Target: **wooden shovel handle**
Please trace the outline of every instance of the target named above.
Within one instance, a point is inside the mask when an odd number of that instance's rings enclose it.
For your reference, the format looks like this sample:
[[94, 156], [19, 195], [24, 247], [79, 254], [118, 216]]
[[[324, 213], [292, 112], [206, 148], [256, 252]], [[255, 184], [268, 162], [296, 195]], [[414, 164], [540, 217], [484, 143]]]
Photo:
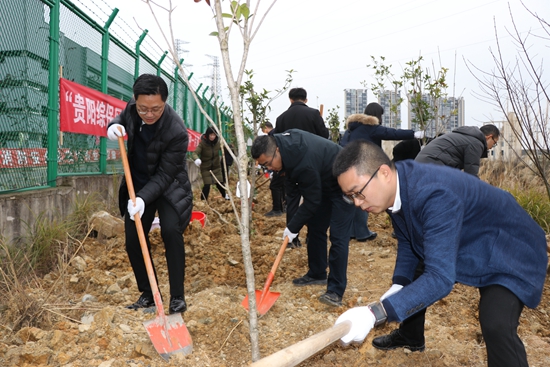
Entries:
[[[147, 272], [148, 278], [154, 298], [157, 310], [157, 314], [162, 317], [165, 316], [161, 299], [149, 252], [141, 219], [139, 213], [135, 213], [134, 219], [139, 240]], [[124, 170], [125, 177], [129, 195], [134, 204], [136, 203], [136, 197], [127, 156], [123, 137], [119, 136], [118, 140], [120, 152]]]
[[289, 241], [289, 237], [285, 235], [285, 238], [277, 256], [277, 257], [269, 273], [263, 289], [261, 294], [260, 301], [257, 303], [261, 304], [265, 296], [268, 292], [271, 284], [274, 278], [275, 273], [281, 260], [283, 256]]
[[290, 367], [295, 366], [306, 359], [347, 334], [351, 328], [351, 321], [345, 321], [314, 335], [304, 340], [290, 346], [262, 359], [251, 364], [250, 367]]

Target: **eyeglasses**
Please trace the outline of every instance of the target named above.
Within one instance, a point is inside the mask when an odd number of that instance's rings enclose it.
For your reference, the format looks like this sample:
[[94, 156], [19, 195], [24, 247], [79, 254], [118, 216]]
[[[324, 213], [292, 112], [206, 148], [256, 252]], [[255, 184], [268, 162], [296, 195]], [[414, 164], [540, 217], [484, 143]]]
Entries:
[[268, 170], [268, 165], [269, 167], [271, 166], [274, 159], [276, 155], [277, 149], [276, 147], [273, 154], [273, 155], [271, 159], [268, 163], [260, 164], [260, 165], [264, 170]]
[[377, 174], [381, 166], [380, 165], [374, 172], [371, 177], [359, 192], [346, 194], [343, 194], [343, 199], [346, 203], [354, 205], [354, 199], [356, 198], [360, 200], [364, 200], [366, 199], [364, 195], [362, 193], [371, 181]]
[[143, 115], [150, 113], [153, 115], [157, 115], [161, 113], [164, 109], [165, 105], [164, 105], [160, 107], [156, 107], [151, 109], [141, 110], [136, 107], [138, 114]]
[[493, 141], [494, 142], [494, 146], [498, 145], [498, 140], [495, 140], [495, 139], [492, 135], [491, 138]]

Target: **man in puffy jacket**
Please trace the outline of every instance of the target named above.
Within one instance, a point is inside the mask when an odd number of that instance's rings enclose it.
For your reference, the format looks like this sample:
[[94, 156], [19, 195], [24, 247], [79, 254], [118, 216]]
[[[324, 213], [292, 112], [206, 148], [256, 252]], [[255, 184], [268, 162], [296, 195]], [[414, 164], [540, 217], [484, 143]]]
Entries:
[[479, 171], [480, 162], [481, 158], [487, 157], [487, 150], [492, 148], [497, 145], [500, 134], [499, 129], [490, 123], [481, 127], [469, 126], [462, 126], [449, 133], [439, 136], [421, 150], [416, 157], [415, 160], [422, 163], [432, 163], [462, 169], [467, 173], [477, 176]]
[[[545, 232], [541, 228], [508, 192], [492, 186], [470, 175], [448, 167], [425, 164], [410, 160], [393, 163], [378, 146], [370, 142], [356, 141], [347, 145], [334, 161], [333, 170], [347, 199], [364, 210], [374, 213], [389, 212], [398, 238], [398, 247], [391, 288], [377, 301], [367, 306], [351, 308], [338, 318], [337, 323], [347, 320], [353, 322], [350, 332], [342, 338], [343, 343], [362, 342], [373, 326], [391, 322], [407, 322], [450, 293], [456, 282], [479, 288], [479, 320], [487, 352], [488, 365], [503, 367], [528, 367], [524, 345], [516, 332], [523, 307], [535, 308], [540, 302], [546, 277], [547, 256]], [[424, 351], [423, 318], [420, 333], [401, 327], [387, 335], [376, 338], [372, 342], [376, 348], [386, 350], [404, 347], [414, 351]], [[424, 262], [424, 272], [417, 276], [419, 262]]]
[[[332, 164], [341, 147], [329, 140], [298, 129], [292, 129], [280, 134], [259, 136], [254, 140], [251, 150], [252, 157], [261, 165], [270, 170], [284, 172], [289, 182], [296, 186], [304, 200], [285, 228], [283, 238], [288, 236], [291, 242], [304, 225], [308, 225], [308, 241], [307, 246], [309, 271], [303, 276], [292, 281], [295, 286], [323, 285], [327, 283], [327, 290], [318, 300], [332, 306], [341, 306], [347, 282], [347, 269], [350, 233], [353, 214], [353, 207], [342, 200], [342, 192], [332, 172]], [[329, 226], [331, 247], [327, 254], [327, 232]], [[327, 282], [327, 256], [329, 272]]]
[[[184, 312], [187, 308], [184, 297], [184, 283], [185, 257], [183, 233], [190, 220], [192, 208], [192, 192], [185, 161], [188, 144], [188, 133], [183, 121], [166, 102], [168, 95], [167, 85], [162, 78], [149, 74], [143, 74], [136, 79], [133, 88], [134, 98], [129, 101], [125, 109], [109, 123], [107, 132], [109, 140], [117, 140], [119, 136], [127, 136], [128, 156], [132, 179], [136, 194], [136, 205], [130, 200], [126, 180], [122, 180], [119, 192], [119, 203], [121, 212], [125, 220], [126, 249], [141, 295], [138, 300], [127, 308], [134, 309], [147, 308], [155, 305], [144, 261], [133, 216], [139, 212], [145, 233], [149, 232], [157, 210], [161, 224], [161, 234], [165, 245], [171, 297], [169, 307], [169, 313]], [[146, 237], [148, 247], [150, 248], [149, 238]]]

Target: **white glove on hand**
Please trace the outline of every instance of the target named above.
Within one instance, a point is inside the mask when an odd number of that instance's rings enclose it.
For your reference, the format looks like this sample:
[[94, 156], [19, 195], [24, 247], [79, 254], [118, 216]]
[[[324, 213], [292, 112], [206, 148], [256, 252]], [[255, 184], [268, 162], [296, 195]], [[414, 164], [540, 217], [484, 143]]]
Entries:
[[[122, 137], [126, 135], [126, 132], [124, 126], [120, 124], [113, 124], [108, 128], [107, 135], [108, 139], [114, 141], [118, 140], [119, 137]], [[122, 134], [119, 130], [120, 127], [122, 131]]]
[[348, 320], [352, 322], [352, 325], [349, 332], [341, 338], [341, 343], [345, 346], [349, 345], [351, 342], [358, 343], [362, 343], [370, 331], [374, 326], [376, 320], [375, 316], [368, 306], [362, 306], [349, 309], [337, 318], [335, 325]]
[[420, 139], [424, 138], [425, 134], [426, 133], [422, 130], [420, 131], [418, 131], [414, 132], [414, 136], [416, 139]]
[[382, 301], [388, 297], [400, 291], [403, 287], [402, 285], [397, 284], [393, 284], [388, 291], [387, 291], [381, 296], [380, 301]]
[[133, 202], [131, 199], [128, 201], [128, 205], [127, 210], [128, 210], [128, 214], [132, 220], [135, 220], [134, 217], [136, 213], [139, 213], [139, 217], [141, 218], [144, 212], [145, 206], [144, 200], [139, 197], [136, 197], [136, 202], [135, 206]]
[[295, 238], [299, 235], [297, 233], [293, 233], [287, 228], [285, 228], [283, 235], [283, 241], [288, 235], [289, 239], [289, 242], [292, 242], [294, 238]]
[[201, 159], [197, 158], [194, 162], [197, 167], [201, 167], [200, 166], [202, 163]]

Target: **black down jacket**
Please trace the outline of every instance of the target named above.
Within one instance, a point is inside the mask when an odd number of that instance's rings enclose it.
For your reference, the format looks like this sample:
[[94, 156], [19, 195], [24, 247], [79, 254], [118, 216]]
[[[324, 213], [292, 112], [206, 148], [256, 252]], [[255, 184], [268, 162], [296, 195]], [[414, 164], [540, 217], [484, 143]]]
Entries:
[[[169, 105], [165, 105], [164, 111], [160, 119], [156, 122], [157, 126], [155, 134], [147, 147], [146, 161], [149, 180], [145, 186], [135, 194], [142, 198], [146, 206], [154, 202], [162, 196], [170, 202], [179, 215], [180, 223], [184, 228], [188, 225], [191, 215], [193, 204], [193, 198], [191, 186], [188, 176], [186, 161], [186, 154], [188, 146], [188, 133], [183, 121]], [[133, 143], [136, 129], [140, 127], [142, 122], [136, 111], [135, 100], [131, 99], [125, 109], [109, 123], [109, 126], [116, 123], [122, 125], [126, 128], [129, 161], [132, 162], [133, 148]], [[125, 179], [122, 179], [119, 191], [119, 206], [122, 216], [126, 212], [129, 195]]]

